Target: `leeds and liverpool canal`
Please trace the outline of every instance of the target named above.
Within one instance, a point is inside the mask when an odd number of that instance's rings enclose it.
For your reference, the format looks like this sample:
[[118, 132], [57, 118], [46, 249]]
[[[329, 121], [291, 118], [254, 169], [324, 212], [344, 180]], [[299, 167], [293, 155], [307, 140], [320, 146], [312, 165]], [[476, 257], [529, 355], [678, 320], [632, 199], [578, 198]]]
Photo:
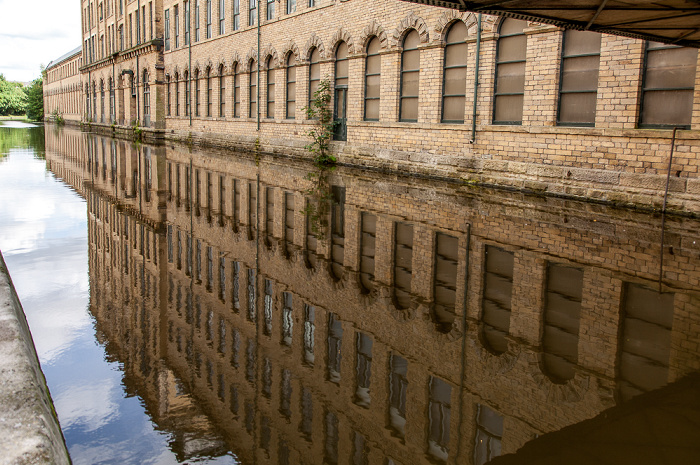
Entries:
[[51, 126], [34, 128], [0, 127], [0, 245], [26, 312], [73, 463], [333, 463], [368, 464], [461, 463], [689, 463], [700, 458], [700, 386], [700, 222], [694, 218], [670, 217], [560, 199], [534, 197], [344, 168], [324, 172], [288, 159], [168, 145], [151, 146]]

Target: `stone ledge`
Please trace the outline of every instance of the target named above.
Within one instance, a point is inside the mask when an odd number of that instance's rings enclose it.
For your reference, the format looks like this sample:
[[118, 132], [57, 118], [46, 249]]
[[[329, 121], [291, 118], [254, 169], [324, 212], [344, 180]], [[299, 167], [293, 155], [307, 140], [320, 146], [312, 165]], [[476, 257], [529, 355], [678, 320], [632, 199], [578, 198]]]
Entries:
[[0, 448], [2, 455], [0, 462], [21, 465], [47, 464], [68, 465], [70, 461], [59, 424], [55, 414], [46, 382], [40, 367], [30, 331], [1, 253], [0, 254]]

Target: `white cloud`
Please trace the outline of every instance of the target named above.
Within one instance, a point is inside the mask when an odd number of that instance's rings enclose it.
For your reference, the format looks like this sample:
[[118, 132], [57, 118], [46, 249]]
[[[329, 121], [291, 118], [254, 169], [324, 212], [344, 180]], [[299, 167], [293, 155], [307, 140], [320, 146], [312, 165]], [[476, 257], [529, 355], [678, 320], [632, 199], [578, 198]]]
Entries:
[[111, 421], [116, 420], [119, 412], [118, 405], [113, 398], [121, 398], [121, 389], [114, 379], [106, 378], [101, 380], [94, 380], [88, 385], [81, 385], [77, 384], [62, 390], [54, 399], [55, 406], [60, 415], [60, 422], [63, 429], [68, 429], [78, 427], [87, 432], [94, 431], [104, 426]]

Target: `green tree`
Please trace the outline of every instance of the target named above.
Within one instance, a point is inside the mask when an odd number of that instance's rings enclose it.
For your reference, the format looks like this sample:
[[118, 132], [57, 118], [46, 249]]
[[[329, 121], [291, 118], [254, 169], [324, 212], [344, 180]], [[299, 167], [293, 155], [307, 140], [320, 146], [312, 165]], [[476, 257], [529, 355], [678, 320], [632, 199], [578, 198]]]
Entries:
[[26, 99], [26, 95], [22, 88], [22, 85], [19, 83], [7, 81], [4, 75], [0, 74], [0, 115], [20, 115], [25, 113]]
[[31, 86], [25, 88], [26, 98], [26, 114], [29, 119], [35, 121], [42, 121], [44, 113], [43, 92], [43, 82], [41, 78], [37, 78], [32, 82]]

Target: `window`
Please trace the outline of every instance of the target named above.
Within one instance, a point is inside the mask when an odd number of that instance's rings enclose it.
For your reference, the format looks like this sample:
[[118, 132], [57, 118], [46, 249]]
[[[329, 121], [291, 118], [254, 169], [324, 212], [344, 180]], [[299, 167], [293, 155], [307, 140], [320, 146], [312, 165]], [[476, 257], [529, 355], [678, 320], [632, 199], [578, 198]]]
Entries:
[[206, 117], [212, 117], [212, 98], [213, 94], [212, 87], [211, 72], [211, 68], [207, 68], [206, 73], [206, 93], [207, 91], [206, 97], [207, 113]]
[[135, 12], [136, 30], [136, 43], [137, 45], [141, 43], [141, 30], [140, 25], [141, 21], [140, 20], [140, 13], [138, 9], [137, 8]]
[[212, 37], [212, 9], [211, 0], [206, 0], [206, 38], [208, 39]]
[[440, 378], [430, 376], [430, 394], [428, 416], [428, 420], [429, 434], [428, 438], [429, 448], [429, 454], [440, 461], [446, 462], [449, 455], [450, 431], [451, 421], [451, 395], [452, 387]]
[[317, 48], [314, 48], [311, 53], [309, 63], [309, 99], [308, 104], [309, 108], [312, 108], [313, 98], [314, 100], [314, 94], [318, 88], [320, 81], [320, 54]]
[[179, 47], [179, 13], [178, 6], [174, 6], [174, 29], [175, 27], [174, 40], [175, 42], [174, 47], [177, 48]]
[[150, 116], [150, 85], [148, 81], [149, 77], [147, 71], [144, 71], [143, 80], [144, 88], [143, 92], [144, 106], [144, 116]]
[[184, 71], [185, 91], [185, 116], [189, 116], [191, 109], [191, 82], [189, 79], [188, 71]]
[[142, 20], [142, 38], [143, 38], [142, 42], [146, 42], [147, 33], [146, 20], [146, 8], [145, 3], [142, 7], [141, 22]]
[[450, 28], [447, 34], [444, 59], [443, 76], [442, 123], [464, 123], [467, 64], [468, 48], [465, 41], [467, 37], [467, 28], [463, 21], [457, 21]]
[[400, 101], [400, 109], [399, 120], [409, 122], [417, 122], [418, 118], [420, 57], [420, 51], [417, 49], [420, 42], [420, 38], [417, 31], [413, 30], [404, 38], [401, 66]]
[[167, 75], [166, 78], [167, 99], [167, 116], [171, 116], [171, 79], [169, 75]]
[[513, 253], [487, 244], [485, 252], [485, 258], [483, 284], [482, 315], [482, 341], [489, 350], [497, 354], [504, 353], [507, 349], [507, 341], [506, 337], [509, 331], [511, 314], [514, 259]]
[[314, 0], [308, 0], [308, 6], [310, 7], [314, 7], [316, 5], [316, 1]]
[[[225, 117], [225, 82], [224, 69], [223, 65], [219, 65], [219, 117]], [[223, 210], [221, 213], [223, 214]]]
[[334, 383], [339, 384], [341, 379], [342, 340], [343, 334], [343, 330], [342, 323], [335, 313], [329, 312], [328, 317], [328, 328], [327, 345], [328, 349], [327, 356], [327, 379]]
[[356, 338], [356, 387], [354, 401], [357, 405], [368, 408], [371, 402], [370, 390], [371, 374], [372, 356], [373, 340], [369, 336], [362, 332], [358, 332]]
[[149, 32], [150, 40], [153, 40], [153, 3], [149, 1], [149, 16], [150, 20], [149, 25]]
[[640, 127], [679, 127], [690, 128], [693, 99], [697, 57], [697, 49], [663, 44], [656, 42], [647, 42], [644, 66], [640, 122]]
[[268, 21], [274, 19], [275, 9], [275, 0], [267, 0], [267, 3], [266, 18]]
[[405, 434], [406, 416], [407, 389], [408, 385], [407, 373], [407, 359], [393, 353], [390, 358], [389, 393], [389, 404], [388, 425], [398, 437], [404, 438]]
[[174, 77], [175, 79], [175, 115], [178, 116], [180, 115], [180, 86], [179, 77], [177, 73], [176, 73]]
[[558, 124], [562, 125], [585, 126], [593, 126], [595, 122], [595, 114], [600, 56], [601, 33], [568, 30], [564, 32], [562, 52], [559, 102], [558, 115]]
[[527, 39], [523, 31], [528, 24], [524, 21], [507, 18], [501, 23], [499, 31], [500, 35], [497, 45], [496, 69], [493, 120], [494, 124], [522, 124], [525, 75]]
[[233, 117], [236, 118], [240, 117], [240, 73], [238, 72], [239, 64], [234, 64], [232, 69], [233, 79]]
[[477, 403], [476, 430], [474, 453], [474, 465], [484, 465], [489, 462], [494, 458], [501, 455], [503, 430], [503, 417], [486, 406]]
[[184, 44], [185, 46], [189, 45], [190, 41], [190, 29], [191, 25], [190, 24], [191, 20], [190, 11], [190, 1], [185, 1], [183, 5], [184, 7]]
[[115, 96], [114, 83], [112, 79], [110, 77], [109, 82], [109, 96], [110, 100], [109, 105], [110, 105], [109, 109], [110, 119], [112, 121], [114, 121], [115, 109]]
[[238, 30], [240, 27], [240, 0], [233, 0], [233, 15], [232, 26], [234, 31]]
[[434, 306], [434, 320], [440, 331], [448, 332], [452, 329], [455, 318], [456, 292], [457, 284], [458, 262], [458, 238], [453, 236], [438, 232], [435, 238], [435, 263], [433, 284]]
[[394, 305], [400, 309], [406, 309], [410, 307], [412, 303], [411, 294], [412, 280], [413, 238], [413, 225], [400, 222], [396, 222], [394, 234], [394, 267], [393, 271], [394, 285], [394, 293], [393, 297]]
[[199, 70], [195, 70], [194, 75], [195, 90], [194, 94], [195, 100], [195, 107], [194, 116], [200, 116], [200, 81]]
[[199, 0], [195, 0], [195, 33], [194, 42], [199, 42], [200, 40], [200, 2]]
[[225, 0], [219, 0], [219, 35], [223, 35], [225, 32]]
[[287, 59], [286, 74], [286, 119], [295, 119], [296, 87], [296, 75], [295, 58], [294, 54], [290, 53]]
[[259, 0], [249, 0], [249, 20], [248, 25], [253, 27], [256, 23], [257, 11], [257, 1]]
[[257, 73], [256, 64], [254, 60], [250, 60], [249, 65], [250, 70], [249, 77], [249, 118], [256, 118], [258, 113], [257, 112]]
[[378, 38], [374, 36], [370, 41], [367, 47], [367, 56], [365, 62], [365, 93], [364, 120], [369, 121], [378, 121], [380, 113], [380, 92], [381, 70], [380, 42]]
[[100, 82], [100, 96], [101, 116], [101, 121], [104, 122], [105, 116], [105, 95], [104, 82], [102, 79]]
[[274, 65], [272, 57], [269, 57], [267, 63], [267, 105], [266, 114], [267, 118], [274, 118], [275, 114], [275, 72]]
[[[119, 30], [120, 50], [124, 50], [124, 36], [123, 25], [119, 25]], [[169, 27], [165, 29], [168, 33], [167, 43], [167, 47], [166, 50], [167, 50], [171, 49], [170, 48], [170, 47]], [[169, 16], [168, 18], [168, 25], [169, 23]]]
[[296, 0], [287, 0], [287, 4], [286, 13], [289, 14], [296, 12]]

